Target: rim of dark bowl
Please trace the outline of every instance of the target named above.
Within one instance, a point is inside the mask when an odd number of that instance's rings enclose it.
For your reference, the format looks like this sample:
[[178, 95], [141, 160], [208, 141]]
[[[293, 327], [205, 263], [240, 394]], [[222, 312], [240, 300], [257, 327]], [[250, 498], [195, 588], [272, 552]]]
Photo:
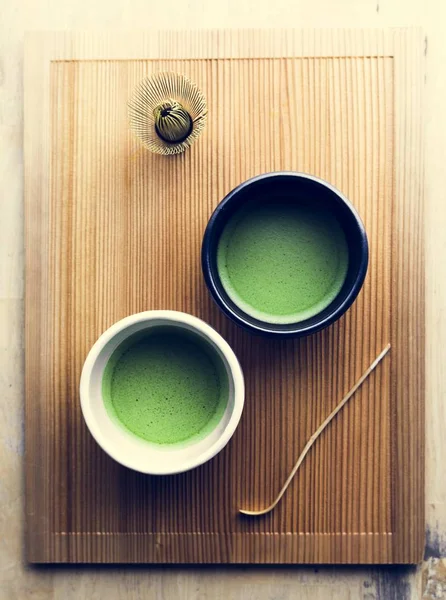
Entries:
[[[309, 174], [290, 171], [281, 171], [262, 174], [246, 180], [229, 192], [218, 205], [210, 217], [203, 238], [201, 256], [204, 279], [212, 297], [223, 313], [240, 326], [253, 333], [279, 338], [307, 336], [327, 327], [336, 321], [349, 309], [361, 290], [367, 271], [369, 258], [368, 241], [364, 226], [356, 210], [347, 198], [336, 188], [324, 180]], [[259, 320], [247, 314], [228, 296], [221, 283], [217, 267], [217, 249], [221, 234], [230, 217], [242, 204], [243, 198], [248, 200], [250, 191], [257, 186], [261, 186], [267, 183], [277, 185], [285, 183], [298, 186], [312, 186], [324, 195], [324, 203], [330, 201], [330, 208], [342, 226], [347, 240], [349, 261], [346, 279], [339, 293], [324, 310], [310, 318], [299, 322], [287, 324], [274, 324]]]

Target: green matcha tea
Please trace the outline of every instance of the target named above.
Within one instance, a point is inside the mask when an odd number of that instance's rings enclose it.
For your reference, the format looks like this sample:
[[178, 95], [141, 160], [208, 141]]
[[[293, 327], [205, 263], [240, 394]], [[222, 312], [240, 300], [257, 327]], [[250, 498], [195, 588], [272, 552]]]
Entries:
[[108, 414], [126, 429], [143, 440], [156, 444], [185, 444], [201, 440], [217, 426], [226, 408], [228, 396], [228, 383], [226, 371], [216, 352], [208, 343], [197, 336], [175, 327], [159, 327], [135, 334], [120, 345], [113, 353], [105, 369], [102, 384], [103, 397]]
[[249, 205], [235, 213], [231, 218], [222, 233], [217, 250], [217, 267], [222, 284], [227, 294], [244, 312], [262, 321], [277, 324], [286, 324], [299, 322], [318, 314], [332, 302], [341, 289], [346, 277], [348, 264], [348, 249], [344, 232], [335, 217], [330, 213], [309, 202], [265, 201]]

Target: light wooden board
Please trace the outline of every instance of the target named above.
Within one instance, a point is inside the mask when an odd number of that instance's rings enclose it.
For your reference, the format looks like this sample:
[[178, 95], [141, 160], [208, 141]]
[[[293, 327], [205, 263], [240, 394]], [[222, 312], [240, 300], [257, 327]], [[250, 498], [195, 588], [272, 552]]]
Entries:
[[[261, 32], [251, 31], [87, 36], [74, 34], [29, 36], [26, 54], [25, 150], [27, 229], [27, 472], [28, 558], [37, 562], [417, 562], [423, 546], [423, 458], [424, 446], [423, 349], [424, 345], [421, 144], [421, 39], [407, 32]], [[199, 248], [203, 229], [214, 206], [235, 185], [255, 173], [281, 169], [302, 170], [329, 179], [349, 197], [363, 216], [371, 242], [371, 265], [363, 292], [349, 313], [332, 328], [301, 342], [274, 343], [251, 337], [226, 321], [209, 300], [199, 269]], [[188, 474], [164, 479], [143, 477], [115, 465], [92, 441], [81, 419], [77, 391], [80, 370], [87, 351], [101, 331], [126, 314], [152, 308], [173, 308], [198, 314], [222, 332], [239, 356], [247, 378], [246, 410], [232, 443], [212, 462]], [[206, 92], [210, 116], [207, 132], [189, 153], [172, 160], [141, 153], [127, 131], [126, 101], [134, 85], [148, 72], [168, 68], [188, 74]], [[259, 521], [238, 518], [237, 507], [260, 507], [273, 497], [309, 436], [389, 340], [393, 354], [320, 438], [278, 509]]]

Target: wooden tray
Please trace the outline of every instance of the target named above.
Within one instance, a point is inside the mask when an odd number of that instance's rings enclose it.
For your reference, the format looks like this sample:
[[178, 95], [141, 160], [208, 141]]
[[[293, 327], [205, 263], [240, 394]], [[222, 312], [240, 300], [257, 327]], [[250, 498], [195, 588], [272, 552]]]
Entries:
[[[424, 295], [421, 139], [422, 41], [419, 32], [407, 31], [326, 31], [141, 33], [90, 35], [70, 33], [29, 35], [26, 43], [25, 156], [27, 265], [26, 312], [26, 438], [27, 556], [31, 562], [278, 563], [409, 563], [421, 560], [424, 540]], [[364, 219], [370, 240], [371, 262], [364, 288], [351, 310], [334, 326], [308, 339], [278, 343], [251, 336], [230, 323], [211, 302], [200, 272], [200, 243], [207, 220], [220, 199], [238, 183], [258, 173], [284, 169], [303, 171], [328, 179], [350, 198]], [[79, 378], [85, 355], [99, 334], [118, 319], [137, 311], [162, 308], [187, 311], [206, 320], [225, 336], [239, 357], [247, 379], [246, 407], [239, 427], [229, 446], [211, 462], [187, 474], [164, 478], [143, 476], [119, 466], [96, 446], [82, 420], [78, 395]], [[146, 75], [160, 69], [185, 73], [204, 90], [209, 104], [207, 133], [186, 154], [168, 159], [142, 151], [128, 132], [126, 103], [132, 88]], [[238, 507], [260, 508], [273, 499], [310, 435], [390, 340], [393, 350], [318, 440], [276, 511], [263, 518], [240, 518]]]

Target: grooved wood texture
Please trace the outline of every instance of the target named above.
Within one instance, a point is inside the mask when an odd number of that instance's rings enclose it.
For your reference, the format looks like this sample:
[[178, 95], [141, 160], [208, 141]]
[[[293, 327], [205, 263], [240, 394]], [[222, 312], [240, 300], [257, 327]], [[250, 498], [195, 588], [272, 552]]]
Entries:
[[[26, 52], [25, 151], [27, 234], [26, 393], [28, 559], [37, 562], [346, 562], [415, 562], [422, 558], [423, 536], [424, 400], [423, 396], [424, 312], [421, 141], [421, 41], [417, 34], [406, 32], [260, 32], [254, 31], [96, 36], [69, 34], [29, 36]], [[258, 173], [281, 169], [307, 172], [327, 179], [348, 196], [364, 219], [370, 242], [371, 261], [364, 289], [350, 311], [332, 327], [305, 340], [280, 342], [254, 337], [232, 325], [211, 302], [200, 273], [201, 236], [213, 208], [236, 184]], [[243, 419], [230, 444], [211, 462], [189, 473], [165, 478], [141, 476], [116, 464], [96, 446], [82, 420], [78, 395], [79, 376], [87, 352], [100, 333], [117, 320], [133, 312], [161, 308], [187, 311], [204, 319], [222, 333], [237, 353], [246, 377], [246, 401]], [[126, 102], [134, 86], [146, 75], [162, 69], [187, 74], [207, 96], [209, 115], [207, 130], [189, 152], [175, 157], [160, 157], [143, 151], [128, 131]], [[315, 444], [279, 506], [268, 516], [248, 519], [237, 515], [238, 507], [257, 509], [272, 501], [309, 437], [389, 341], [393, 350]]]

